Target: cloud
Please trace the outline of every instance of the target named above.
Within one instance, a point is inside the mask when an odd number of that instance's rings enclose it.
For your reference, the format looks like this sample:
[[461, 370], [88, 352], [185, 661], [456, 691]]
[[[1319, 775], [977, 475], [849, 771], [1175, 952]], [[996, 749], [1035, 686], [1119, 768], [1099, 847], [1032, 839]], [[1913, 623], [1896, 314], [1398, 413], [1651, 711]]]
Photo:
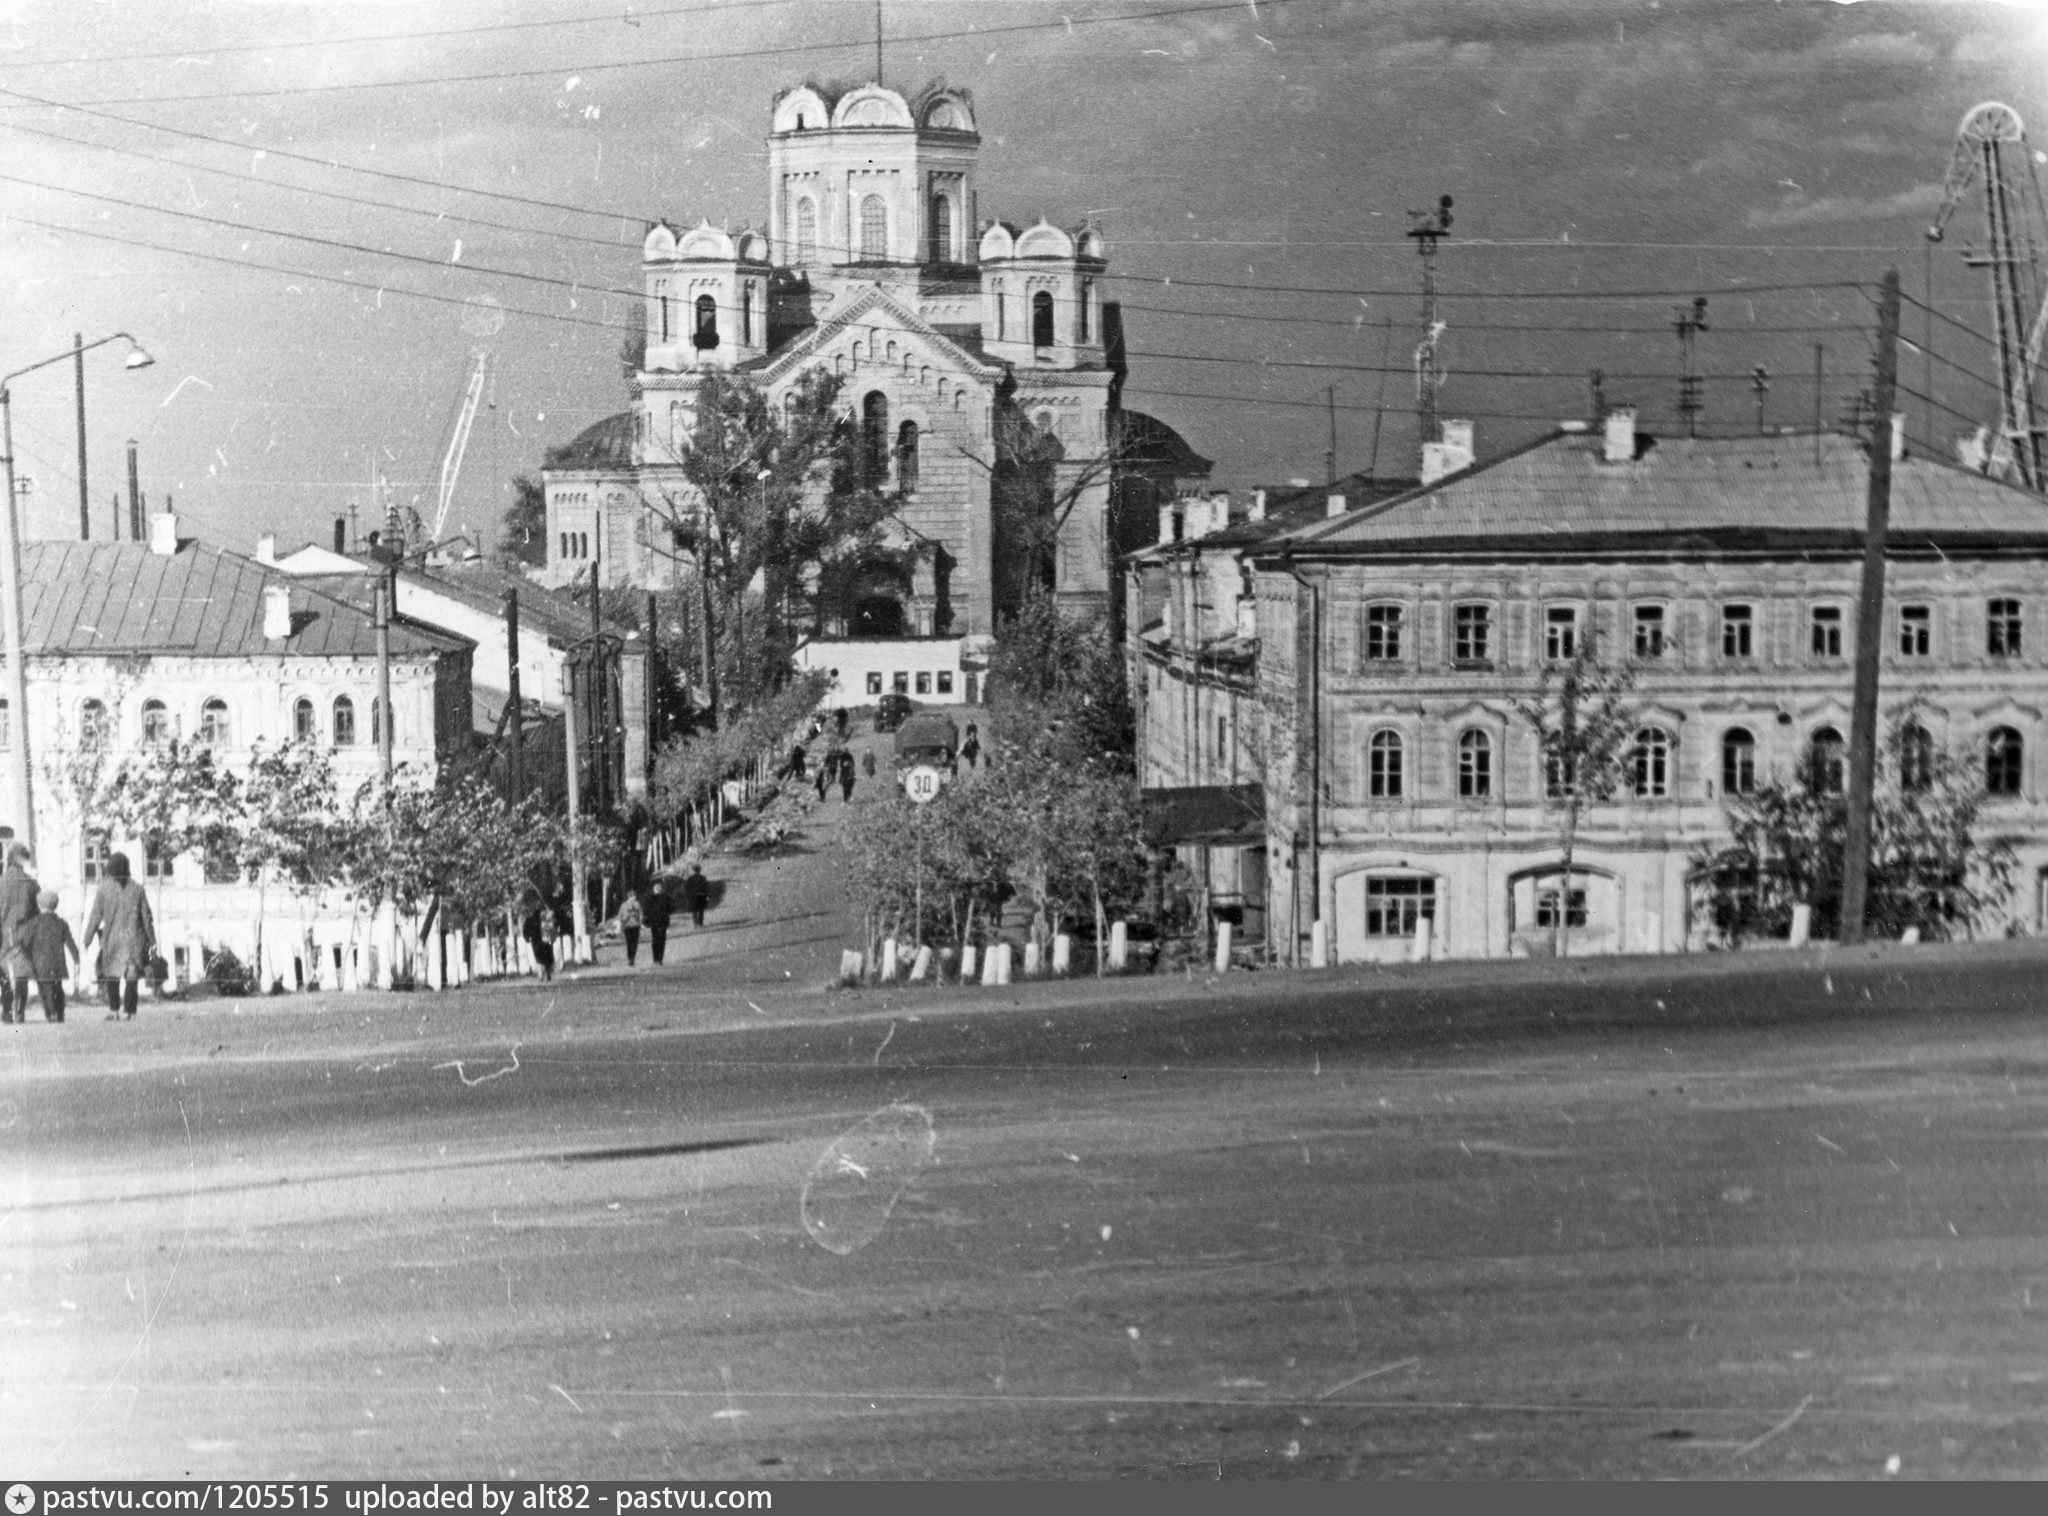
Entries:
[[1929, 182], [1886, 197], [1862, 197], [1835, 195], [1813, 197], [1794, 195], [1774, 206], [1750, 208], [1744, 224], [1751, 229], [1772, 229], [1888, 219], [1910, 215], [1925, 218], [1939, 208], [1943, 192], [1941, 184]]

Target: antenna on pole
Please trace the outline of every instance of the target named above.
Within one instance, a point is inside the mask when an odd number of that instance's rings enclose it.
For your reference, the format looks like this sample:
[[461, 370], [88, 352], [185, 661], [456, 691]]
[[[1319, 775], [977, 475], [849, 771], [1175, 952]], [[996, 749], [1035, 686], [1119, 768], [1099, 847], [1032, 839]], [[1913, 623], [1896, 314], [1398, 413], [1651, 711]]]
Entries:
[[1683, 307], [1676, 308], [1674, 324], [1679, 339], [1681, 359], [1681, 373], [1677, 408], [1685, 423], [1688, 438], [1697, 436], [1697, 415], [1703, 408], [1702, 381], [1696, 370], [1696, 338], [1699, 333], [1708, 330], [1705, 320], [1706, 297], [1695, 297], [1689, 312]]
[[1430, 212], [1409, 212], [1414, 221], [1407, 235], [1415, 239], [1422, 260], [1424, 337], [1416, 352], [1419, 426], [1418, 446], [1441, 440], [1437, 409], [1437, 393], [1441, 378], [1437, 357], [1437, 342], [1442, 327], [1438, 319], [1433, 264], [1438, 240], [1447, 235], [1452, 221], [1452, 196], [1441, 195], [1437, 208]]

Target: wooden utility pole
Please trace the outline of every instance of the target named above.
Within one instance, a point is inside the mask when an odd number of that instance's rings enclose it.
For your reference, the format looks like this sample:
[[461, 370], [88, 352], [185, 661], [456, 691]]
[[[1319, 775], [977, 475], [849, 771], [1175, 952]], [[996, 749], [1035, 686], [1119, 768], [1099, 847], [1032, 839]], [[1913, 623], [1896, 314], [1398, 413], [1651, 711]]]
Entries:
[[1875, 408], [1870, 444], [1865, 535], [1858, 612], [1839, 941], [1849, 946], [1863, 941], [1867, 899], [1872, 804], [1877, 736], [1877, 710], [1891, 477], [1892, 414], [1895, 400], [1900, 302], [1900, 277], [1895, 269], [1886, 272], [1880, 300]]
[[83, 358], [85, 349], [82, 334], [74, 334], [75, 393], [77, 426], [78, 476], [78, 497], [81, 540], [90, 540], [89, 489], [88, 485], [85, 399]]
[[516, 805], [525, 797], [523, 755], [523, 705], [521, 693], [518, 593], [516, 589], [507, 589], [504, 594], [508, 665], [508, 803]]

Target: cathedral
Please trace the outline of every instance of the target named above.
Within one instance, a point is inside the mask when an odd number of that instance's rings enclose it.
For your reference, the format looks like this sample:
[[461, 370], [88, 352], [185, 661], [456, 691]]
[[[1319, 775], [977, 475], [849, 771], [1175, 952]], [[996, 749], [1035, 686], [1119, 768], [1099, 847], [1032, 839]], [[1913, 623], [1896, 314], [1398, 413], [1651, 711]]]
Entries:
[[1103, 298], [1107, 245], [1096, 226], [980, 220], [977, 122], [968, 92], [935, 84], [912, 99], [875, 83], [843, 90], [806, 83], [775, 99], [770, 127], [767, 229], [654, 224], [643, 242], [645, 341], [630, 407], [550, 452], [543, 474], [548, 525], [545, 583], [562, 586], [595, 573], [602, 584], [662, 588], [688, 564], [671, 524], [690, 496], [678, 463], [694, 432], [698, 389], [713, 374], [756, 384], [776, 408], [813, 372], [839, 376], [838, 402], [890, 500], [882, 547], [837, 600], [820, 602], [814, 640], [956, 639], [973, 646], [994, 629], [1004, 592], [993, 492], [1022, 449], [1060, 520], [1038, 572], [1072, 615], [1106, 614], [1117, 554], [1151, 539], [1155, 498], [1209, 467], [1163, 424], [1120, 408], [1123, 365], [1119, 307]]

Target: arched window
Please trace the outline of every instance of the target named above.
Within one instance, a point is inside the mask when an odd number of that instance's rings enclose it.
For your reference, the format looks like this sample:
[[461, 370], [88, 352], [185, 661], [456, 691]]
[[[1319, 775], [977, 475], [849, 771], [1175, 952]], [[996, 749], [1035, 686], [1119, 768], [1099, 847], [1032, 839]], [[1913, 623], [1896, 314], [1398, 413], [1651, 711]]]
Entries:
[[1491, 794], [1492, 743], [1489, 735], [1482, 730], [1470, 729], [1460, 734], [1457, 746], [1458, 768], [1458, 793], [1461, 799], [1488, 798]]
[[667, 281], [663, 280], [656, 283], [659, 326], [659, 340], [663, 345], [672, 341], [672, 301]]
[[948, 262], [952, 260], [952, 206], [949, 198], [942, 194], [934, 194], [931, 199], [929, 215], [929, 257], [931, 262]]
[[310, 743], [317, 739], [315, 708], [311, 699], [302, 697], [295, 701], [293, 708], [293, 740], [304, 743]]
[[809, 263], [815, 259], [817, 240], [817, 216], [815, 204], [810, 198], [803, 198], [798, 201], [796, 212], [796, 262]]
[[2023, 792], [2023, 738], [2014, 728], [2001, 726], [1989, 734], [1986, 749], [1986, 792], [1993, 796], [2016, 797]]
[[1077, 342], [1086, 343], [1090, 341], [1090, 309], [1093, 286], [1093, 280], [1084, 280], [1080, 282], [1076, 310], [1076, 330]]
[[861, 261], [866, 262], [886, 261], [888, 254], [888, 223], [886, 202], [880, 195], [869, 195], [861, 201], [859, 220], [859, 242]]
[[1905, 793], [1925, 793], [1933, 784], [1935, 754], [1933, 739], [1925, 728], [1916, 723], [1909, 723], [1900, 730], [1898, 757], [1899, 783]]
[[711, 294], [697, 296], [694, 306], [695, 314], [695, 328], [692, 340], [694, 346], [700, 350], [708, 350], [719, 346], [719, 337], [717, 327], [716, 301]]
[[333, 704], [333, 743], [336, 748], [353, 746], [357, 740], [355, 707], [348, 696], [337, 696]]
[[231, 741], [229, 714], [226, 702], [218, 697], [211, 697], [204, 701], [201, 708], [199, 730], [199, 740], [203, 745], [211, 747], [227, 745]]
[[862, 451], [861, 456], [863, 483], [870, 487], [881, 487], [887, 480], [889, 439], [888, 424], [888, 401], [883, 391], [869, 391], [862, 401]]
[[1368, 795], [1374, 799], [1396, 799], [1403, 795], [1403, 749], [1399, 734], [1383, 730], [1373, 734], [1368, 744]]
[[906, 492], [915, 490], [918, 482], [919, 456], [919, 429], [915, 421], [905, 420], [898, 429], [896, 453], [898, 487]]
[[141, 709], [142, 723], [142, 741], [146, 746], [161, 747], [171, 739], [171, 725], [167, 708], [163, 701], [152, 698], [144, 702]]
[[111, 724], [107, 708], [104, 703], [95, 698], [84, 701], [80, 711], [80, 739], [82, 747], [91, 750], [105, 745], [111, 735]]
[[1049, 292], [1041, 290], [1033, 294], [1031, 299], [1033, 344], [1037, 347], [1051, 347], [1055, 341], [1053, 297]]
[[1660, 798], [1669, 794], [1671, 739], [1668, 733], [1659, 727], [1646, 726], [1635, 733], [1629, 759], [1629, 770], [1633, 792], [1639, 798]]
[[1817, 729], [1810, 739], [1808, 755], [1809, 787], [1818, 794], [1841, 794], [1845, 788], [1846, 772], [1845, 743], [1839, 731], [1831, 726]]
[[1722, 788], [1725, 795], [1747, 795], [1754, 792], [1756, 784], [1756, 744], [1753, 734], [1747, 728], [1735, 727], [1724, 733], [1722, 741]]
[[740, 291], [740, 300], [741, 340], [743, 345], [751, 345], [753, 341], [753, 287], [751, 283], [742, 283]]

